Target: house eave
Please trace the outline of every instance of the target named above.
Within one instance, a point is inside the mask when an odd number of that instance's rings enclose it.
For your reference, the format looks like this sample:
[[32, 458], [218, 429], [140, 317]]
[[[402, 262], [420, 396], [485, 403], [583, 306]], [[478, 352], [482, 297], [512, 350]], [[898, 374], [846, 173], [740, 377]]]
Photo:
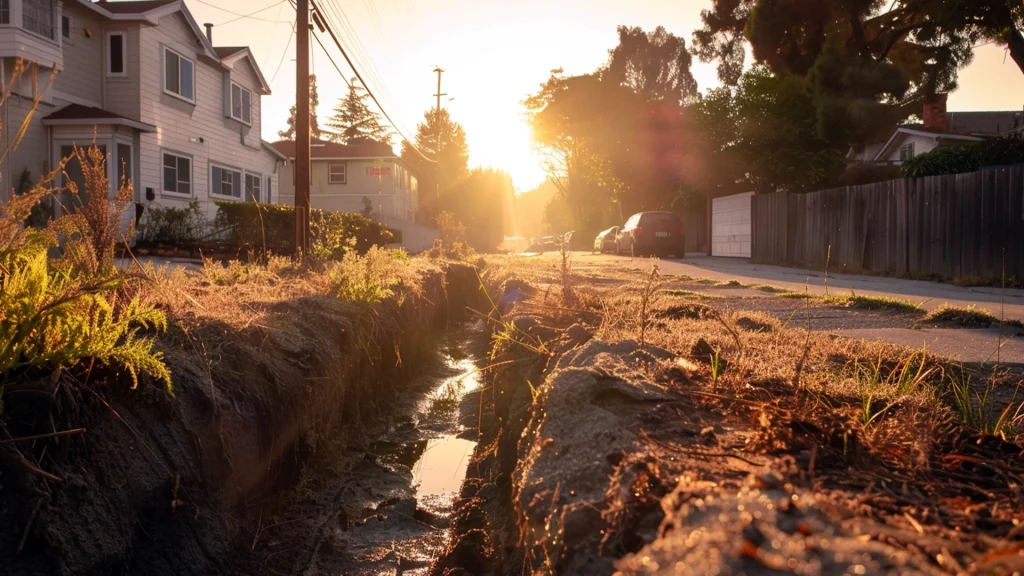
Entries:
[[967, 142], [980, 142], [985, 139], [974, 136], [955, 134], [930, 132], [921, 130], [917, 130], [910, 128], [898, 128], [871, 161], [876, 162], [880, 162], [882, 158], [888, 155], [890, 149], [894, 142], [903, 134], [912, 135], [940, 140], [957, 140]]
[[74, 119], [43, 119], [42, 124], [45, 126], [92, 126], [107, 125], [124, 126], [148, 133], [157, 133], [157, 127], [125, 118]]

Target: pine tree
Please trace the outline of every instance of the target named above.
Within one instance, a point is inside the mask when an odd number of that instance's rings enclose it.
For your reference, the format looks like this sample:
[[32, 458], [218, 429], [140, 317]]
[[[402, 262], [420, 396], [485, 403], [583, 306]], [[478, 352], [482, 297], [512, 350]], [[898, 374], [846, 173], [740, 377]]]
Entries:
[[328, 137], [331, 141], [350, 144], [360, 140], [371, 140], [391, 145], [391, 135], [389, 129], [382, 125], [380, 115], [371, 109], [367, 103], [369, 95], [356, 78], [352, 78], [347, 95], [339, 100], [331, 118], [327, 123], [327, 127], [330, 131]]
[[[317, 111], [319, 101], [316, 74], [309, 76], [310, 86], [310, 125], [311, 137], [315, 139], [320, 139], [324, 136], [319, 126]], [[287, 130], [279, 131], [279, 138], [283, 140], [292, 140], [295, 138], [296, 124], [296, 118], [297, 110], [295, 105], [290, 108], [290, 115], [287, 121], [288, 126]]]

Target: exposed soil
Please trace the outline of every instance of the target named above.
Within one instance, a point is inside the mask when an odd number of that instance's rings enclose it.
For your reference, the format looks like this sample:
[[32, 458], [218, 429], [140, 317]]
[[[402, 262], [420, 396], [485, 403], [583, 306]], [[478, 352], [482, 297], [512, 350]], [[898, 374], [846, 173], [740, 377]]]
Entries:
[[[332, 544], [327, 528], [364, 519], [339, 517], [349, 499], [383, 502], [409, 489], [408, 472], [380, 475], [381, 465], [366, 457], [370, 434], [390, 434], [388, 424], [408, 415], [424, 373], [434, 365], [447, 328], [461, 322], [463, 306], [479, 298], [477, 274], [471, 267], [453, 265], [444, 270], [425, 271], [422, 294], [376, 307], [373, 312], [302, 289], [301, 279], [276, 278], [225, 287], [213, 286], [195, 297], [172, 294], [172, 329], [158, 341], [175, 378], [174, 397], [146, 380], [134, 391], [123, 377], [97, 368], [6, 385], [0, 437], [6, 439], [82, 427], [87, 433], [69, 437], [0, 445], [0, 543], [5, 574], [295, 574], [314, 564]], [[336, 481], [362, 478], [373, 494], [352, 494]]]
[[[455, 511], [454, 540], [430, 573], [437, 575], [476, 574], [884, 574], [1019, 573], [1024, 567], [1024, 451], [1018, 437], [1005, 438], [983, 434], [957, 422], [949, 408], [918, 395], [890, 397], [856, 388], [863, 366], [879, 365], [883, 378], [896, 378], [902, 362], [941, 367], [941, 359], [908, 359], [904, 353], [877, 343], [849, 341], [767, 321], [745, 325], [730, 312], [749, 311], [748, 303], [772, 298], [745, 298], [743, 308], [723, 309], [729, 298], [707, 300], [678, 294], [654, 300], [644, 346], [626, 336], [642, 334], [637, 324], [644, 284], [636, 278], [609, 279], [595, 295], [592, 283], [576, 303], [559, 302], [546, 271], [514, 270], [539, 287], [505, 314], [495, 333], [515, 336], [496, 339], [495, 362], [510, 362], [489, 375], [479, 442]], [[1020, 385], [1019, 375], [991, 381], [1002, 392]], [[857, 310], [851, 315], [899, 318], [897, 313]], [[989, 382], [992, 373], [976, 373], [971, 382]], [[921, 378], [920, 386], [940, 386], [938, 378]]]

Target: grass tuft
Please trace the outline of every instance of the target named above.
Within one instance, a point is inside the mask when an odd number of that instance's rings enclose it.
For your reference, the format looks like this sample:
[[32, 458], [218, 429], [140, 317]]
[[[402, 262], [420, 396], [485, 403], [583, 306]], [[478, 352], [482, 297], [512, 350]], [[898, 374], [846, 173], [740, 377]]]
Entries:
[[984, 328], [999, 323], [998, 318], [990, 312], [972, 305], [967, 307], [959, 307], [943, 304], [943, 305], [929, 313], [923, 318], [923, 322], [934, 323], [946, 323], [968, 328]]
[[889, 310], [901, 312], [921, 312], [921, 305], [905, 300], [886, 297], [880, 297], [856, 295], [849, 295], [847, 296], [830, 296], [825, 298], [825, 302], [836, 305], [871, 310]]
[[750, 289], [773, 294], [780, 294], [789, 293], [789, 291], [783, 288], [777, 286], [766, 284], [761, 284], [759, 285], [755, 285], [749, 286]]

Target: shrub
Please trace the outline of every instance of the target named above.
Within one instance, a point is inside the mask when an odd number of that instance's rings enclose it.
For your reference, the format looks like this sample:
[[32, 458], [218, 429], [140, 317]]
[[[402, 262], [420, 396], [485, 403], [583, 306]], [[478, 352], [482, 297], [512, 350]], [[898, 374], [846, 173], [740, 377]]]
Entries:
[[975, 143], [939, 148], [904, 162], [901, 166], [902, 174], [907, 177], [920, 177], [974, 172], [984, 167], [1017, 164], [1024, 163], [1024, 133]]
[[[144, 329], [165, 329], [165, 315], [130, 292], [137, 278], [118, 271], [113, 265], [112, 256], [120, 214], [117, 208], [131, 187], [123, 183], [113, 206], [108, 198], [108, 183], [105, 177], [105, 157], [93, 146], [88, 152], [76, 151], [86, 174], [87, 200], [77, 205], [83, 213], [64, 216], [40, 230], [22, 227], [24, 222], [43, 198], [52, 196], [50, 186], [64, 163], [32, 190], [16, 197], [0, 208], [0, 364], [1, 384], [16, 379], [21, 375], [70, 368], [90, 359], [128, 372], [137, 386], [137, 373], [142, 372], [162, 381], [170, 391], [172, 379], [160, 352], [153, 350], [153, 339], [139, 334]], [[48, 252], [59, 244], [65, 249], [60, 257], [50, 257]], [[73, 201], [81, 201], [76, 188], [72, 187]]]
[[350, 251], [337, 263], [327, 269], [327, 278], [336, 296], [344, 300], [365, 304], [375, 304], [395, 295], [395, 289], [401, 287], [414, 292], [419, 289], [415, 275], [410, 268], [411, 262], [403, 250], [388, 250], [373, 245], [363, 256]]
[[[212, 226], [223, 241], [240, 245], [271, 249], [295, 249], [295, 207], [286, 205], [217, 201], [218, 211]], [[358, 213], [339, 212], [313, 209], [310, 215], [310, 224], [313, 255], [322, 258], [338, 259], [351, 249], [363, 254], [373, 246], [384, 246], [397, 240], [395, 234], [381, 224]]]
[[438, 233], [434, 246], [429, 253], [431, 257], [441, 258], [464, 259], [474, 254], [472, 248], [467, 245], [465, 239], [465, 226], [451, 212], [443, 211], [434, 219], [437, 225]]
[[206, 220], [198, 201], [194, 199], [184, 208], [154, 206], [147, 209], [139, 225], [137, 232], [139, 241], [154, 243], [179, 244], [198, 241], [203, 238], [206, 227]]

